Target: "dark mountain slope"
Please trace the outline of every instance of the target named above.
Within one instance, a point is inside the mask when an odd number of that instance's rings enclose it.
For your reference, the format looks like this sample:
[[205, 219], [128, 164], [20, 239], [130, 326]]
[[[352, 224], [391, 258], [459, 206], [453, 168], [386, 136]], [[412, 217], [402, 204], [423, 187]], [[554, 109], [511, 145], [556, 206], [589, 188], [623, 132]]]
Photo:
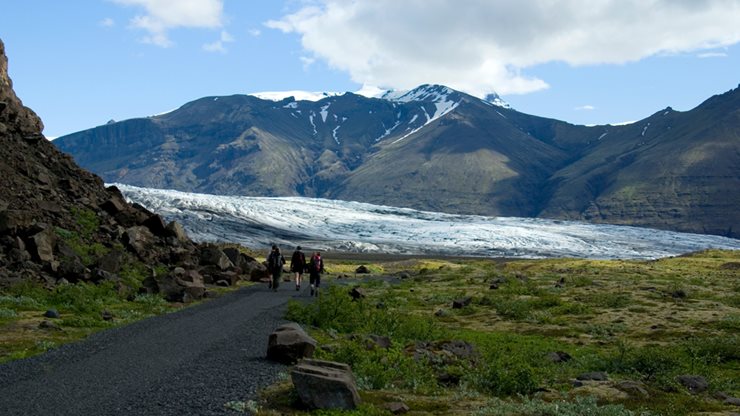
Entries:
[[714, 96], [693, 110], [686, 112], [678, 112], [668, 108], [631, 125], [611, 128], [585, 152], [583, 157], [553, 175], [549, 185], [555, 192], [540, 216], [582, 219], [591, 221], [670, 228], [686, 231], [725, 235], [737, 237], [740, 224], [740, 166], [740, 88], [718, 96]]
[[346, 199], [456, 213], [567, 218], [733, 235], [739, 227], [735, 210], [740, 161], [737, 148], [739, 127], [737, 90], [711, 99], [689, 113], [665, 110], [639, 122], [624, 126], [576, 126], [560, 121], [528, 115], [437, 85], [424, 85], [406, 93], [391, 93], [378, 100], [349, 93], [313, 101], [267, 101], [251, 96], [207, 97], [187, 104], [167, 114], [106, 125], [56, 139], [55, 144], [107, 180], [142, 186], [210, 193], [262, 196], [302, 196]]

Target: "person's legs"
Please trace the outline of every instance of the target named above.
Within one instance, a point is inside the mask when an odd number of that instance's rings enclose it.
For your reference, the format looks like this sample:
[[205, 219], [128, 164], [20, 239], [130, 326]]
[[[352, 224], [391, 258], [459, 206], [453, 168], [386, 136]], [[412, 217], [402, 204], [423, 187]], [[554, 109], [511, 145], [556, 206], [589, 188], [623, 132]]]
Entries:
[[277, 291], [277, 289], [279, 286], [279, 284], [281, 276], [281, 272], [279, 271], [275, 271], [273, 272], [273, 276], [272, 287], [273, 291]]
[[300, 289], [301, 284], [302, 276], [300, 272], [295, 272], [295, 276], [296, 290], [299, 291]]
[[315, 292], [315, 282], [316, 278], [314, 274], [312, 272], [310, 275], [310, 295], [313, 296]]
[[321, 277], [320, 279], [320, 274], [316, 276], [315, 283], [315, 295], [318, 296], [319, 294], [319, 289], [320, 283]]

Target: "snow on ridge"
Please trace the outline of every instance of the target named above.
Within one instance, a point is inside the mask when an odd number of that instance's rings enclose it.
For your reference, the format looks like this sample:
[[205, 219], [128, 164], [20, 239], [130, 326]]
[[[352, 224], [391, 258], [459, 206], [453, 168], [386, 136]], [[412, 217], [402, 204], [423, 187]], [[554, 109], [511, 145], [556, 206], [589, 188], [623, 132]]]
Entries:
[[264, 100], [275, 101], [281, 101], [292, 96], [297, 101], [318, 101], [324, 98], [342, 95], [345, 93], [329, 92], [316, 92], [296, 90], [290, 91], [278, 91], [256, 92], [247, 94]]
[[740, 249], [740, 241], [724, 237], [673, 232], [634, 227], [529, 218], [513, 218], [447, 214], [353, 202], [295, 197], [278, 198], [221, 196], [152, 189], [115, 184], [128, 199], [137, 202], [170, 220], [180, 221], [194, 239], [202, 241], [223, 241], [241, 243], [253, 247], [266, 247], [272, 243], [294, 246], [298, 244], [316, 249], [414, 254], [436, 254], [478, 256], [538, 257], [626, 258], [649, 259], [671, 256], [708, 248]]
[[321, 109], [320, 113], [322, 120], [322, 122], [326, 123], [326, 121], [328, 114], [328, 109], [331, 105], [331, 102], [321, 107]]

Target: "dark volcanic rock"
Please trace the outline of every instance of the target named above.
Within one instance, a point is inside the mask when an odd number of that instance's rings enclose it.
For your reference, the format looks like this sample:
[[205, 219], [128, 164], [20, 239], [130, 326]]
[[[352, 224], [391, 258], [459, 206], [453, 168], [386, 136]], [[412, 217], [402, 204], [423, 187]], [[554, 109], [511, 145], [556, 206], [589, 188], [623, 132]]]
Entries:
[[[94, 282], [113, 281], [120, 286], [120, 293], [127, 292], [118, 276], [124, 269], [138, 273], [148, 268], [171, 269], [181, 264], [188, 270], [198, 249], [176, 223], [165, 225], [162, 219], [141, 206], [128, 204], [116, 187], [105, 188], [99, 177], [77, 166], [70, 156], [61, 152], [42, 136], [43, 124], [33, 111], [25, 107], [15, 94], [7, 71], [8, 65], [4, 45], [0, 40], [0, 148], [0, 286], [26, 280], [36, 281], [46, 286], [86, 280]], [[204, 292], [203, 282], [190, 274], [178, 280], [171, 275], [150, 278], [150, 290], [157, 291], [174, 300], [198, 299]], [[175, 248], [167, 239], [177, 241]]]

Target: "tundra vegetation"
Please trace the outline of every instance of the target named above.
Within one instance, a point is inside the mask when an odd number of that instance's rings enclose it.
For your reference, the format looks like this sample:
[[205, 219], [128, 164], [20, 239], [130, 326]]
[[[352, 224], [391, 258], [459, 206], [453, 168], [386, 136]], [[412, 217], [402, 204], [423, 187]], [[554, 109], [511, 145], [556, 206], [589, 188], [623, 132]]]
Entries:
[[[311, 414], [390, 414], [383, 406], [390, 402], [404, 402], [413, 414], [458, 415], [659, 415], [730, 414], [739, 408], [731, 403], [740, 391], [740, 252], [706, 251], [679, 257], [648, 261], [610, 261], [563, 259], [502, 261], [480, 260], [407, 260], [368, 264], [371, 275], [351, 275], [359, 263], [349, 262], [329, 264], [331, 275], [342, 277], [314, 303], [290, 302], [286, 318], [301, 323], [320, 342], [315, 357], [350, 364], [365, 404], [354, 412], [315, 411]], [[288, 379], [263, 391], [259, 414], [304, 414], [307, 410], [296, 410], [296, 395]], [[366, 297], [353, 300], [347, 290], [359, 285]], [[699, 387], [682, 381], [696, 375], [708, 385]], [[382, 336], [391, 341], [389, 346], [377, 341]]]
[[[300, 323], [320, 343], [314, 357], [350, 364], [364, 403], [355, 411], [302, 410], [289, 378], [262, 391], [259, 400], [226, 407], [259, 414], [388, 415], [385, 404], [403, 401], [414, 415], [653, 415], [728, 414], [739, 409], [728, 399], [740, 397], [740, 251], [706, 251], [679, 257], [648, 261], [556, 259], [542, 260], [437, 259], [375, 260], [370, 263], [356, 260], [327, 260], [327, 286], [316, 302], [289, 302], [286, 318]], [[31, 283], [21, 283], [0, 291], [0, 362], [23, 358], [86, 336], [92, 332], [173, 310], [181, 305], [168, 303], [155, 295], [138, 295], [109, 283], [59, 285], [51, 291]], [[157, 269], [131, 263], [127, 283], [132, 287]], [[56, 328], [40, 328], [45, 310], [56, 309], [62, 318], [50, 320]], [[700, 388], [680, 381], [684, 375], [699, 376], [707, 385]], [[347, 292], [359, 285], [364, 296], [354, 300]], [[359, 265], [365, 265], [369, 274], [354, 274]]]

